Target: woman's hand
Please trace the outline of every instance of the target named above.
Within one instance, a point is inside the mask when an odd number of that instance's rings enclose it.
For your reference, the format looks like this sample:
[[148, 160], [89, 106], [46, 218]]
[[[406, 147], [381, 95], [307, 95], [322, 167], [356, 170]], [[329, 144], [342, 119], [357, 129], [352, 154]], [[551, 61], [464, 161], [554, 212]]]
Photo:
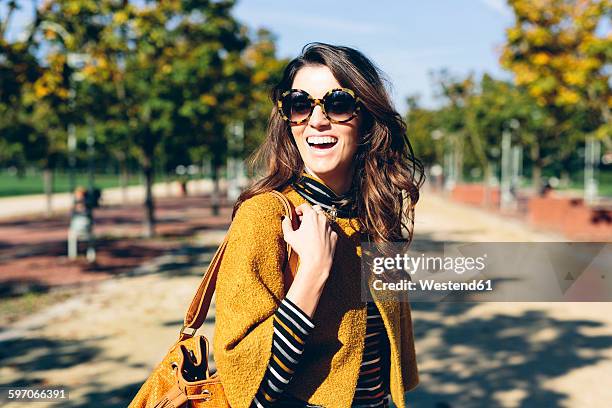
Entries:
[[300, 224], [298, 230], [293, 230], [290, 219], [286, 216], [282, 222], [283, 235], [285, 240], [299, 256], [299, 267], [291, 287], [286, 296], [299, 306], [306, 313], [312, 317], [316, 308], [321, 293], [329, 275], [333, 261], [338, 235], [332, 228], [326, 216], [320, 206], [316, 205], [311, 207], [307, 202], [295, 208]]
[[286, 216], [282, 222], [283, 233], [285, 241], [289, 244], [298, 255], [300, 259], [300, 264], [322, 271], [330, 272], [338, 236], [336, 232], [332, 230], [331, 226], [326, 216], [320, 206], [316, 205], [312, 207], [307, 203], [299, 205], [295, 210], [301, 224], [297, 230], [293, 230], [290, 219]]

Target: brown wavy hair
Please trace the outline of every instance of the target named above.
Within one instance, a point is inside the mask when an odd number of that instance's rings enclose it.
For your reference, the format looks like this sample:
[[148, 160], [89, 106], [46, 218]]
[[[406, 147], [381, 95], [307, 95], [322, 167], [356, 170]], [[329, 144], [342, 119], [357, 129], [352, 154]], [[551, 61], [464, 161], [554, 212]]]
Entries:
[[[290, 126], [280, 115], [276, 107], [276, 103], [282, 92], [291, 88], [296, 74], [301, 67], [322, 65], [328, 67], [341, 86], [353, 89], [362, 101], [360, 135], [361, 139], [354, 159], [355, 173], [352, 187], [360, 230], [372, 243], [403, 242], [410, 243], [413, 235], [414, 219], [414, 208], [419, 198], [419, 190], [425, 179], [422, 163], [414, 156], [412, 147], [406, 133], [406, 125], [401, 116], [394, 108], [383, 82], [388, 83], [383, 73], [367, 58], [360, 52], [352, 48], [315, 42], [306, 45], [299, 56], [290, 61], [284, 70], [281, 81], [269, 92], [273, 106], [269, 119], [266, 139], [250, 158], [248, 164], [251, 169], [264, 169], [264, 175], [241, 194], [235, 203], [232, 218], [243, 201], [255, 195], [273, 190], [281, 191], [300, 176], [304, 169], [304, 164], [292, 135]], [[407, 239], [401, 232], [407, 231]]]

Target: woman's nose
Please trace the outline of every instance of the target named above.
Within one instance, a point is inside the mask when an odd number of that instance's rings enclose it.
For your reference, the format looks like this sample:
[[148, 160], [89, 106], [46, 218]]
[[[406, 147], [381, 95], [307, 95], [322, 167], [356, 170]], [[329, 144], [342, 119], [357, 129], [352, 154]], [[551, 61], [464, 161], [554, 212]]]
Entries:
[[314, 108], [311, 116], [309, 122], [311, 126], [316, 127], [324, 126], [329, 124], [329, 121], [323, 112], [321, 106], [317, 104]]

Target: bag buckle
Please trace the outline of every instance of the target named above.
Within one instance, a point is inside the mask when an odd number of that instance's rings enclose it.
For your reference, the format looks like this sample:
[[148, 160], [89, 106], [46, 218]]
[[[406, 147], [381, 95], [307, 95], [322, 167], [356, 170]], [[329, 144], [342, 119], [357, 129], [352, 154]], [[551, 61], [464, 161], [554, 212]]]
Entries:
[[198, 329], [196, 329], [183, 325], [180, 331], [181, 334], [185, 334], [192, 337], [194, 336], [197, 330]]

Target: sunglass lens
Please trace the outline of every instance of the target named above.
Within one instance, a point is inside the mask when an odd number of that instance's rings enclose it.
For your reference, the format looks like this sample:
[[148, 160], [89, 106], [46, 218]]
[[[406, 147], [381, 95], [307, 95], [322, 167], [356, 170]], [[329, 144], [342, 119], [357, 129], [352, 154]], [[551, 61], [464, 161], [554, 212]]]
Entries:
[[307, 95], [303, 93], [299, 92], [291, 92], [283, 98], [282, 103], [283, 108], [283, 112], [290, 120], [295, 122], [300, 121], [306, 118], [310, 114], [311, 108], [311, 102]]
[[328, 95], [325, 99], [325, 109], [328, 115], [334, 120], [343, 121], [349, 119], [355, 111], [356, 104], [355, 99], [350, 93], [341, 90], [337, 90]]

